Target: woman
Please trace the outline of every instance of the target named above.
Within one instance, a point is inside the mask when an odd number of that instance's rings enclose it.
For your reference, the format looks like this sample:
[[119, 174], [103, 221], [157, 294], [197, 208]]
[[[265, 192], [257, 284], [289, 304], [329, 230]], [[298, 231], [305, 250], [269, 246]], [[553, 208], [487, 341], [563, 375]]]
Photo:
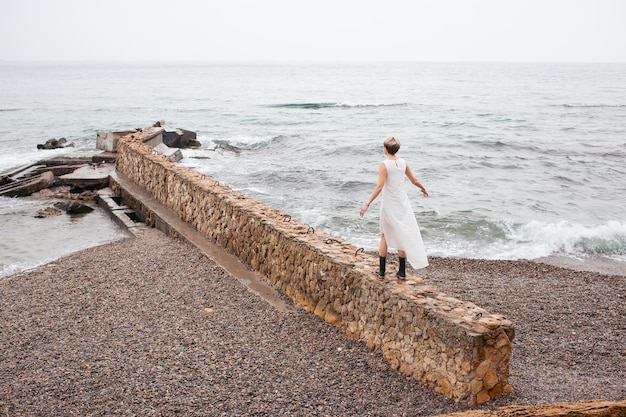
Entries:
[[376, 272], [383, 278], [385, 274], [387, 250], [389, 246], [398, 250], [399, 260], [398, 278], [403, 279], [406, 275], [406, 260], [408, 259], [411, 266], [417, 269], [428, 266], [428, 261], [418, 225], [407, 194], [404, 187], [404, 176], [420, 189], [424, 197], [428, 196], [426, 189], [413, 174], [406, 161], [396, 156], [401, 144], [395, 137], [388, 137], [384, 142], [384, 153], [386, 158], [379, 166], [378, 182], [368, 201], [359, 212], [363, 217], [370, 205], [382, 191], [382, 200], [380, 212], [380, 221], [381, 237], [379, 249], [379, 268]]

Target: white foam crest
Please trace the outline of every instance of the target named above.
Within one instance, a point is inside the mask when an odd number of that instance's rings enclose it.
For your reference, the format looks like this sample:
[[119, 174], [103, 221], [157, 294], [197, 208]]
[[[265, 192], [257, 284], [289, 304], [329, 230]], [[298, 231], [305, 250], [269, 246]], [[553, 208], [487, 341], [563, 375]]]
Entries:
[[80, 152], [86, 148], [78, 147], [68, 147], [66, 148], [62, 148], [47, 150], [40, 150], [36, 149], [32, 150], [18, 150], [12, 153], [7, 152], [3, 154], [2, 158], [0, 158], [0, 173], [10, 171], [16, 168], [29, 165], [41, 160], [54, 158], [55, 157], [74, 154]]
[[597, 254], [606, 255], [623, 255], [626, 251], [626, 223], [618, 221], [611, 221], [596, 225], [582, 225], [563, 220], [555, 223], [548, 223], [537, 221], [532, 221], [518, 227], [510, 227], [507, 234], [508, 241], [501, 256], [509, 259], [522, 257], [532, 259], [556, 254], [577, 255]]
[[[183, 161], [189, 163], [189, 160], [196, 160], [200, 161], [213, 158], [215, 153], [213, 148], [200, 147], [196, 149], [192, 148], [186, 149], [180, 149], [183, 156]], [[197, 166], [202, 164], [202, 162], [198, 162], [192, 166]]]
[[[7, 153], [3, 155], [0, 159], [0, 173], [3, 172], [10, 171], [15, 168], [28, 165], [46, 157], [40, 152], [35, 151], [33, 152]], [[52, 154], [45, 154], [51, 156], [56, 156], [60, 153], [54, 150]]]
[[504, 221], [500, 225], [505, 233], [505, 237], [489, 241], [484, 239], [469, 240], [452, 235], [425, 237], [425, 241], [429, 254], [438, 256], [512, 260], [523, 259], [536, 259], [555, 255], [579, 258], [585, 258], [589, 256], [599, 256], [608, 258], [618, 261], [626, 261], [626, 223], [618, 221], [611, 221], [596, 225], [583, 225], [568, 221], [550, 222], [532, 221], [522, 225]]
[[229, 138], [225, 140], [216, 140], [212, 143], [218, 144], [219, 143], [226, 143], [240, 148], [251, 149], [257, 148], [268, 144], [272, 142], [276, 137], [271, 135], [267, 136], [257, 136], [241, 135], [237, 135]]

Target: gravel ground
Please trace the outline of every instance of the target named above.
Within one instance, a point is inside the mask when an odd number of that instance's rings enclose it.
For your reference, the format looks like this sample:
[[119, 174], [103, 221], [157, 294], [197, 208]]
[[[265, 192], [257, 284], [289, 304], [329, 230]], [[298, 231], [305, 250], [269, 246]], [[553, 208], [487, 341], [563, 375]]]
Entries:
[[494, 261], [444, 258], [430, 258], [430, 266], [420, 271], [419, 275], [445, 293], [465, 301], [471, 301], [493, 313], [499, 313], [512, 320], [516, 333], [510, 367], [510, 382], [516, 390], [491, 402], [495, 406], [522, 404], [542, 404], [556, 402], [575, 402], [594, 399], [626, 400], [626, 277], [617, 275], [605, 275], [594, 272], [578, 271], [531, 261]]
[[[280, 312], [252, 293], [190, 245], [151, 229], [138, 239], [126, 239], [80, 252], [36, 269], [0, 280], [0, 416], [100, 415], [271, 416], [428, 416], [464, 410], [463, 407], [389, 368], [378, 352], [373, 352], [294, 304], [290, 312]], [[578, 272], [530, 262], [498, 262], [434, 259], [431, 266], [419, 274], [446, 292], [512, 318], [517, 330], [510, 379], [516, 390], [484, 407], [491, 409], [506, 405], [594, 399], [625, 399], [625, 278]]]

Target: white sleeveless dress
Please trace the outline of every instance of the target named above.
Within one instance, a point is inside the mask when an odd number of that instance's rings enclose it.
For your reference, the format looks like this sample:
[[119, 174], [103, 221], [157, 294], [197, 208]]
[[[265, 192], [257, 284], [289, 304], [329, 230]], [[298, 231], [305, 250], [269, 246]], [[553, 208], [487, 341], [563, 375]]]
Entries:
[[386, 239], [389, 248], [405, 251], [407, 255], [407, 259], [413, 268], [419, 269], [428, 266], [428, 260], [418, 224], [405, 189], [406, 163], [403, 159], [392, 160], [386, 159], [384, 163], [387, 171], [387, 177], [382, 192], [382, 202], [380, 212], [380, 228]]

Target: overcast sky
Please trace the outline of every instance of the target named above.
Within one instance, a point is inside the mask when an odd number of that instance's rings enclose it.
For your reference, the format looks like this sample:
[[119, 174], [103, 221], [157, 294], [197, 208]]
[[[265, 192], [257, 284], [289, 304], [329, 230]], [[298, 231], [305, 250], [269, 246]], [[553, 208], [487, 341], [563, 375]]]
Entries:
[[507, 61], [626, 62], [626, 0], [305, 0], [0, 0], [0, 60], [111, 60], [276, 61], [328, 60], [337, 61]]

